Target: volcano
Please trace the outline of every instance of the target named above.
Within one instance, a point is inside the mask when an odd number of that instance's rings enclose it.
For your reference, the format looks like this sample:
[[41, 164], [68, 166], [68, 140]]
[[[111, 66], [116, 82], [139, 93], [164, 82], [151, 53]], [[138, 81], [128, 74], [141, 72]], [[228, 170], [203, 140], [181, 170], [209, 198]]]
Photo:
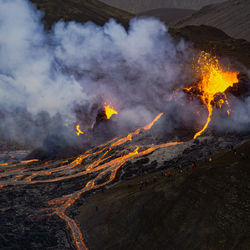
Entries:
[[[153, 19], [134, 19], [129, 22], [133, 15], [93, 0], [87, 1], [33, 1], [44, 14], [45, 29], [40, 22], [41, 14], [34, 12], [34, 6], [23, 0], [21, 6], [18, 0], [10, 7], [23, 11], [10, 13], [17, 15], [18, 22], [9, 19], [9, 13], [0, 12], [0, 33], [5, 32], [0, 41], [0, 53], [6, 53], [5, 62], [0, 61], [0, 79], [3, 101], [6, 94], [10, 102], [2, 104], [0, 133], [3, 147], [0, 153], [0, 249], [206, 249], [247, 249], [249, 245], [249, 224], [246, 219], [248, 215], [250, 145], [249, 126], [250, 103], [249, 54], [249, 42], [232, 38], [219, 29], [207, 26], [191, 26], [167, 29], [163, 23]], [[22, 146], [11, 142], [30, 135]], [[40, 145], [30, 143], [38, 137], [43, 139]], [[0, 6], [9, 11], [9, 2], [2, 2]], [[104, 24], [110, 17], [118, 20]], [[12, 109], [15, 103], [22, 108]], [[31, 28], [20, 32], [30, 24]], [[23, 103], [27, 104], [26, 110], [22, 107]]]

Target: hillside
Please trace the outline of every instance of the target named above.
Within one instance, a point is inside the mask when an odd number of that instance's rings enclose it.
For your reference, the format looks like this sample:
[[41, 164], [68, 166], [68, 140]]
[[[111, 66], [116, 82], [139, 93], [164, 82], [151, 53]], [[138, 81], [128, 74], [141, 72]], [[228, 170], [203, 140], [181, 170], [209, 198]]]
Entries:
[[178, 21], [178, 20], [191, 15], [196, 11], [194, 10], [189, 9], [173, 8], [163, 8], [159, 9], [155, 9], [143, 12], [138, 14], [138, 16], [151, 16], [155, 17], [159, 19], [167, 24]]
[[236, 148], [238, 154], [234, 155], [230, 150], [221, 151], [212, 157], [212, 162], [206, 161], [198, 162], [196, 168], [187, 167], [183, 169], [166, 168], [167, 176], [162, 176], [161, 172], [141, 176], [131, 180], [124, 181], [109, 189], [103, 193], [101, 192], [89, 198], [79, 209], [80, 213], [77, 217], [83, 231], [86, 235], [90, 249], [220, 249], [248, 249], [249, 243], [248, 231], [249, 227], [246, 218], [249, 195], [247, 189], [249, 174], [249, 160], [240, 158], [241, 154], [250, 155], [250, 143], [248, 142]]
[[139, 13], [150, 10], [154, 9], [163, 8], [178, 8], [195, 9], [197, 10], [206, 5], [214, 3], [223, 2], [223, 0], [188, 0], [190, 1], [182, 0], [100, 0], [112, 6], [128, 11], [132, 13]]
[[195, 48], [209, 52], [214, 54], [218, 56], [226, 57], [234, 59], [234, 63], [238, 62], [244, 65], [245, 67], [250, 68], [250, 42], [242, 39], [235, 39], [229, 36], [222, 31], [216, 28], [209, 26], [202, 25], [198, 26], [189, 26], [178, 28], [169, 28], [169, 33], [177, 40], [183, 38], [187, 41], [191, 41]]
[[46, 23], [46, 27], [50, 28], [53, 23], [61, 19], [68, 21], [84, 22], [91, 21], [99, 25], [103, 25], [105, 23], [111, 18], [115, 19], [122, 24], [127, 27], [129, 20], [134, 16], [129, 13], [116, 8], [110, 6], [100, 1], [96, 0], [69, 0], [65, 1], [55, 0], [51, 1], [47, 0], [31, 0], [37, 7], [45, 13], [44, 19]]
[[184, 19], [176, 23], [176, 27], [183, 27], [187, 25], [199, 25], [203, 24], [215, 27], [221, 29], [229, 35], [236, 38], [242, 38], [250, 41], [250, 0], [231, 0], [226, 2], [210, 5], [203, 8], [199, 11], [195, 13], [191, 16]]

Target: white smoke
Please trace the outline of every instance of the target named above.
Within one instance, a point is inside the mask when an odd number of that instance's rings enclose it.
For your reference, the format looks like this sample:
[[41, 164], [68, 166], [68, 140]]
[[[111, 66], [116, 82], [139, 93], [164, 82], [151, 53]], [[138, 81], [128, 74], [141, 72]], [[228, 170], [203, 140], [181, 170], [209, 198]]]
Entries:
[[[127, 31], [113, 19], [102, 27], [96, 25], [92, 23], [80, 24], [73, 22], [68, 23], [60, 22], [56, 24], [51, 33], [45, 32], [41, 20], [42, 14], [35, 9], [33, 5], [24, 0], [14, 0], [10, 1], [1, 1], [0, 6], [0, 100], [1, 110], [7, 110], [21, 108], [34, 115], [46, 110], [52, 117], [58, 113], [62, 116], [65, 123], [69, 121], [73, 124], [75, 118], [73, 109], [77, 105], [92, 106], [94, 101], [101, 98], [106, 102], [121, 110], [120, 115], [123, 121], [134, 120], [134, 124], [143, 124], [151, 120], [155, 113], [162, 109], [163, 101], [176, 83], [182, 81], [181, 67], [185, 64], [184, 55], [185, 45], [182, 41], [176, 46], [167, 32], [166, 26], [156, 19], [139, 20], [135, 19], [131, 21], [129, 31]], [[18, 124], [13, 117], [6, 122], [13, 134]]]
[[[132, 19], [128, 31], [114, 20], [111, 20], [102, 27], [96, 25], [90, 22], [83, 24], [72, 22], [66, 23], [62, 21], [56, 23], [51, 32], [45, 31], [41, 22], [42, 14], [35, 7], [25, 0], [1, 0], [0, 5], [0, 108], [3, 113], [1, 117], [1, 129], [15, 135], [15, 139], [22, 137], [23, 142], [27, 138], [31, 141], [40, 134], [37, 145], [44, 139], [47, 130], [54, 129], [58, 126], [68, 126], [72, 128], [76, 118], [75, 113], [76, 107], [83, 107], [87, 120], [94, 120], [96, 114], [93, 110], [93, 106], [104, 102], [111, 103], [119, 112], [119, 121], [122, 126], [129, 123], [136, 126], [144, 125], [160, 112], [167, 110], [180, 116], [184, 113], [187, 120], [193, 119], [188, 115], [193, 112], [187, 107], [182, 94], [176, 96], [182, 101], [182, 106], [165, 107], [173, 89], [183, 86], [191, 81], [189, 61], [191, 57], [191, 51], [183, 40], [177, 44], [168, 33], [167, 27], [157, 19]], [[48, 122], [44, 125], [36, 125], [44, 119]], [[20, 130], [20, 124], [26, 124], [24, 130]], [[86, 129], [91, 123], [86, 122]]]

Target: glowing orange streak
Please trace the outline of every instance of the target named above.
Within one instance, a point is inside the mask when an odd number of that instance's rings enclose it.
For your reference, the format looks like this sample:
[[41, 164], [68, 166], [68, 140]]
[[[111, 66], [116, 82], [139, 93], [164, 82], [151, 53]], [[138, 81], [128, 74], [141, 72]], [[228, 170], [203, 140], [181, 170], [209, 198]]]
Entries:
[[[99, 175], [93, 180], [89, 181], [84, 188], [79, 191], [75, 192], [74, 194], [66, 195], [60, 199], [56, 199], [57, 203], [59, 200], [61, 205], [62, 201], [60, 200], [67, 200], [60, 209], [63, 209], [60, 211], [64, 211], [76, 201], [80, 196], [84, 192], [92, 190], [94, 188], [98, 188], [109, 183], [113, 180], [112, 178], [103, 184], [95, 185], [96, 180], [100, 178], [100, 176], [103, 176], [107, 171], [111, 171], [115, 170], [116, 173], [122, 165], [126, 162], [135, 158], [137, 158], [151, 153], [158, 149], [177, 145], [182, 144], [182, 142], [170, 142], [159, 145], [153, 145], [152, 147], [140, 152], [138, 152], [139, 147], [137, 147], [134, 151], [127, 154], [119, 157], [104, 164], [95, 169], [95, 171], [98, 171], [102, 169], [107, 169]], [[55, 200], [52, 200], [52, 201], [51, 205]]]
[[110, 153], [111, 148], [103, 154], [100, 158], [89, 165], [86, 169], [86, 171], [89, 171], [97, 166], [102, 162], [110, 158], [112, 156], [110, 156], [106, 158], [103, 157], [106, 155], [109, 151]]
[[123, 144], [128, 141], [132, 141], [132, 137], [135, 135], [139, 134], [141, 130], [142, 129], [137, 129], [137, 130], [129, 134], [125, 137], [120, 139], [112, 144], [111, 147], [118, 146], [122, 144]]
[[207, 128], [211, 120], [211, 116], [212, 116], [213, 109], [211, 104], [210, 104], [206, 107], [208, 107], [208, 112], [209, 112], [207, 120], [203, 128], [201, 129], [203, 130], [201, 130], [194, 135], [193, 139], [195, 139], [201, 135]]
[[76, 133], [79, 137], [80, 134], [84, 134], [84, 132], [82, 130], [81, 132], [80, 125], [76, 125], [76, 131], [77, 129]]
[[33, 159], [31, 160], [21, 161], [21, 164], [25, 164], [33, 162], [36, 162], [40, 160], [38, 159]]
[[[131, 133], [130, 133], [125, 137], [120, 139], [112, 144], [111, 147], [118, 146], [122, 144], [123, 144], [128, 141], [132, 141], [133, 136], [139, 134], [141, 130], [141, 128], [140, 128], [135, 131]], [[164, 113], [160, 113], [152, 122], [142, 128], [145, 130], [150, 130], [155, 123], [157, 121], [158, 121], [163, 114]]]
[[150, 130], [155, 123], [157, 121], [158, 121], [163, 114], [164, 113], [160, 113], [152, 122], [144, 127], [144, 130]]
[[[133, 136], [139, 134], [141, 130], [142, 129], [137, 129], [137, 130], [131, 133], [127, 136], [118, 140], [119, 141], [112, 143], [108, 151], [99, 159], [91, 164], [86, 168], [86, 171], [74, 174], [74, 175], [59, 177], [53, 179], [43, 180], [38, 180], [32, 181], [32, 179], [38, 176], [41, 176], [50, 175], [57, 172], [64, 171], [75, 168], [77, 166], [81, 164], [83, 159], [87, 158], [88, 156], [92, 156], [96, 154], [98, 154], [105, 150], [105, 148], [101, 149], [96, 152], [90, 155], [90, 151], [86, 151], [83, 155], [80, 156], [70, 164], [61, 166], [56, 169], [50, 171], [44, 170], [40, 170], [42, 171], [32, 173], [31, 175], [27, 177], [23, 180], [19, 180], [22, 178], [18, 178], [18, 181], [21, 184], [30, 183], [28, 184], [43, 183], [48, 183], [55, 182], [72, 178], [86, 174], [86, 172], [95, 172], [102, 169], [104, 167], [98, 167], [97, 169], [93, 169], [99, 164], [104, 161], [111, 157], [111, 156], [102, 160], [101, 159], [110, 151], [112, 147], [121, 145], [122, 144], [128, 141], [128, 140], [131, 141]], [[163, 114], [161, 112], [151, 123], [144, 127], [145, 130], [150, 129], [153, 125]], [[114, 139], [106, 143], [99, 146], [100, 147], [105, 147], [110, 143], [116, 140], [117, 138]], [[17, 179], [14, 180], [17, 181]]]
[[71, 230], [74, 241], [78, 250], [88, 249], [85, 243], [81, 232], [78, 226], [74, 220], [68, 217], [65, 213], [61, 212], [55, 212], [58, 216], [66, 222]]
[[5, 166], [9, 165], [9, 163], [1, 163], [0, 166]]

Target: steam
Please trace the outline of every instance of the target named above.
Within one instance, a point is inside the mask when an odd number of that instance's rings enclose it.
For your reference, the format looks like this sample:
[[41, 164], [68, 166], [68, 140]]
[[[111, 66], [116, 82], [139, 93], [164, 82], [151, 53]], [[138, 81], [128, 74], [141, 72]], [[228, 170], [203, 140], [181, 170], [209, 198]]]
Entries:
[[[45, 31], [41, 23], [42, 13], [36, 10], [34, 6], [24, 0], [15, 0], [11, 1], [3, 0], [0, 4], [0, 95], [1, 139], [14, 140], [34, 146], [40, 145], [49, 132], [60, 133], [69, 140], [75, 139], [74, 134], [74, 124], [80, 120], [84, 130], [91, 127], [96, 117], [97, 111], [104, 102], [111, 103], [119, 112], [119, 118], [118, 123], [121, 130], [129, 127], [144, 125], [153, 119], [157, 113], [167, 111], [170, 117], [178, 112], [178, 123], [185, 118], [187, 122], [193, 119], [193, 112], [199, 105], [193, 105], [193, 110], [185, 105], [185, 99], [181, 93], [176, 95], [176, 104], [180, 101], [181, 105], [173, 104], [166, 106], [173, 90], [184, 85], [192, 80], [189, 63], [192, 51], [184, 41], [174, 42], [163, 23], [155, 19], [132, 19], [128, 32], [113, 19], [101, 27], [90, 22], [83, 24], [72, 22], [66, 23], [62, 21], [56, 23], [50, 32]], [[174, 126], [170, 124], [166, 129], [170, 129]]]

